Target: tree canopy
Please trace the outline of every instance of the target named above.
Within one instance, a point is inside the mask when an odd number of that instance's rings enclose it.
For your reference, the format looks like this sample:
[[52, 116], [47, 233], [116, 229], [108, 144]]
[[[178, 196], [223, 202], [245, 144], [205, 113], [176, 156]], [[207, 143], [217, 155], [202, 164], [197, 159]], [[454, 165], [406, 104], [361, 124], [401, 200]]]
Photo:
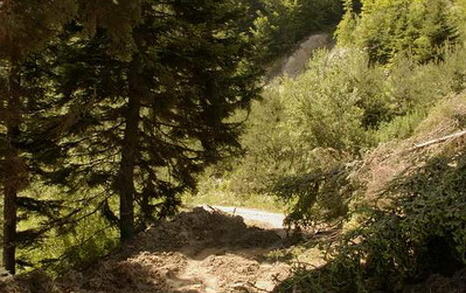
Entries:
[[[228, 122], [236, 109], [246, 109], [252, 99], [257, 98], [260, 73], [250, 31], [252, 23], [248, 1], [143, 1], [32, 1], [3, 1], [0, 10], [0, 53], [2, 68], [2, 89], [0, 101], [0, 154], [4, 196], [4, 264], [9, 271], [15, 273], [15, 246], [36, 244], [45, 234], [65, 235], [76, 230], [76, 226], [86, 218], [100, 214], [110, 226], [118, 226], [122, 240], [127, 240], [151, 221], [172, 214], [180, 204], [179, 193], [195, 186], [194, 175], [223, 157], [237, 152], [241, 124]], [[29, 219], [33, 213], [42, 220], [18, 231], [20, 221]], [[28, 196], [32, 185], [50, 189], [48, 195]]]

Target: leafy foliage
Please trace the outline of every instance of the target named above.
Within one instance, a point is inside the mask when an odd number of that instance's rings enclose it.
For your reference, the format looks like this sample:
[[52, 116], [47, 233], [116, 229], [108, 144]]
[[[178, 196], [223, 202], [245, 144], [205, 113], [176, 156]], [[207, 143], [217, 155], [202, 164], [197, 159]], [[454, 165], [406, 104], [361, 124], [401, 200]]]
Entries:
[[380, 199], [390, 204], [364, 211], [364, 219], [359, 227], [346, 233], [336, 245], [328, 247], [331, 256], [330, 261], [323, 269], [309, 272], [300, 271], [301, 277], [290, 281], [301, 288], [312, 289], [316, 292], [372, 292], [376, 290], [385, 290], [398, 291], [405, 287], [408, 282], [416, 282], [424, 280], [431, 274], [436, 273], [450, 276], [466, 264], [466, 231], [464, 225], [466, 218], [466, 204], [464, 197], [466, 178], [466, 163], [463, 145], [458, 148], [454, 147], [441, 155], [429, 159], [424, 165], [410, 169], [393, 181], [387, 189], [380, 195]]
[[365, 48], [369, 53], [370, 61], [384, 64], [389, 63], [399, 54], [410, 53], [417, 61], [424, 62], [442, 57], [442, 47], [456, 43], [459, 36], [459, 28], [453, 17], [453, 12], [450, 8], [453, 1], [445, 0], [433, 0], [411, 1], [406, 0], [388, 1], [380, 1], [368, 0], [362, 2], [362, 10], [360, 15], [353, 10], [352, 1], [346, 1], [346, 13], [338, 28], [337, 35], [342, 46], [355, 46], [359, 48]]
[[32, 0], [23, 2], [11, 1], [3, 1], [0, 5], [0, 54], [1, 58], [15, 59], [24, 58], [28, 55], [44, 48], [49, 40], [60, 34], [64, 26], [75, 19], [85, 26], [87, 34], [93, 35], [98, 27], [105, 28], [108, 32], [112, 39], [112, 50], [122, 56], [126, 54], [125, 50], [131, 50], [133, 42], [131, 35], [132, 27], [140, 21], [142, 1], [122, 0], [118, 1], [106, 1], [98, 4], [87, 1], [71, 0], [36, 1]]
[[[464, 78], [466, 74], [465, 51], [459, 46], [457, 50], [446, 53], [445, 62], [421, 64], [408, 57], [398, 58], [389, 69], [370, 66], [368, 55], [360, 50], [337, 48], [330, 52], [323, 51], [315, 54], [309, 64], [309, 70], [295, 79], [285, 79], [280, 84], [268, 86], [263, 93], [263, 100], [253, 103], [251, 114], [246, 124], [247, 130], [240, 140], [246, 152], [243, 158], [217, 166], [217, 170], [224, 170], [224, 174], [216, 175], [225, 179], [225, 188], [239, 195], [251, 193], [273, 194], [273, 186], [283, 178], [289, 177], [302, 182], [296, 176], [302, 176], [303, 183], [315, 172], [319, 174], [332, 170], [336, 166], [359, 159], [363, 153], [383, 142], [410, 137], [432, 108], [445, 97], [463, 91], [465, 86]], [[290, 189], [290, 196], [284, 196], [284, 189], [280, 193], [281, 198], [295, 198], [288, 203], [299, 203], [299, 196], [291, 196], [293, 188], [287, 184]], [[307, 210], [311, 206], [306, 204], [301, 211]], [[307, 212], [303, 217], [311, 216]]]
[[348, 202], [352, 198], [352, 194], [356, 188], [350, 178], [351, 166], [334, 166], [329, 170], [320, 170], [316, 168], [309, 174], [293, 176], [281, 178], [275, 185], [273, 189], [275, 194], [291, 206], [290, 210], [285, 221], [289, 225], [293, 225], [299, 227], [317, 227], [322, 224], [327, 225], [334, 223], [338, 223], [345, 218], [348, 212]]
[[287, 52], [298, 42], [313, 32], [331, 29], [339, 20], [343, 12], [340, 1], [332, 0], [300, 0], [296, 1], [284, 0], [260, 0], [259, 16], [254, 20], [255, 26], [253, 32], [255, 37], [258, 41], [258, 48], [263, 56], [264, 61], [267, 63]]

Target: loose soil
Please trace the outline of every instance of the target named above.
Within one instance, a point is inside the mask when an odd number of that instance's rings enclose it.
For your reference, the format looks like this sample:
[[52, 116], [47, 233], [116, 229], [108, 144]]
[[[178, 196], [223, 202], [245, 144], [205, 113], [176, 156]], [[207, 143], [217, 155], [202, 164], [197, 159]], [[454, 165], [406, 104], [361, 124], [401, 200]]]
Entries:
[[290, 265], [280, 262], [272, 262], [266, 256], [270, 251], [283, 247], [283, 241], [277, 228], [265, 229], [245, 224], [242, 217], [229, 215], [218, 210], [209, 210], [199, 207], [190, 212], [183, 212], [171, 221], [164, 222], [141, 234], [121, 251], [102, 261], [85, 272], [71, 272], [59, 280], [58, 292], [88, 293], [93, 292], [119, 293], [128, 292], [151, 293], [155, 292], [174, 293], [271, 292], [278, 282], [287, 278], [290, 273]]

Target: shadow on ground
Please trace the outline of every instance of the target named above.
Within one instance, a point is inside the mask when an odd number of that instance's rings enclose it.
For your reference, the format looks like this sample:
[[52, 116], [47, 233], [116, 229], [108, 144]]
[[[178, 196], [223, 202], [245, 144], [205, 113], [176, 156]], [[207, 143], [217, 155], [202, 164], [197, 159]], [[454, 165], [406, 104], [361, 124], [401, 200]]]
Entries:
[[171, 221], [164, 222], [138, 235], [135, 240], [124, 247], [118, 253], [100, 261], [84, 272], [71, 272], [61, 278], [57, 284], [58, 292], [96, 292], [121, 293], [125, 292], [204, 293], [243, 292], [271, 292], [277, 283], [289, 277], [290, 267], [286, 263], [272, 260], [266, 256], [271, 251], [284, 247], [285, 243], [279, 235], [283, 235], [284, 231], [263, 229], [246, 225], [241, 217], [230, 216], [223, 213], [205, 210], [201, 208], [196, 208], [190, 212], [183, 212]]

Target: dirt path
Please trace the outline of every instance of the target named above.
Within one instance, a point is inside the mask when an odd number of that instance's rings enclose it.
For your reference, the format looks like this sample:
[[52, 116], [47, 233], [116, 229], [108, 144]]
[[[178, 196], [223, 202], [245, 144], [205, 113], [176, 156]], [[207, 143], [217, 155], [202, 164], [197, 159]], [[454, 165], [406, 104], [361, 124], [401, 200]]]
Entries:
[[[264, 258], [270, 250], [266, 248], [264, 249], [256, 249], [252, 248], [235, 250], [234, 252], [224, 248], [219, 248], [215, 249], [206, 249], [196, 253], [196, 258], [188, 260], [185, 269], [176, 277], [182, 280], [190, 280], [195, 282], [187, 285], [179, 282], [171, 285], [180, 292], [203, 292], [207, 293], [228, 292], [272, 292], [275, 286], [275, 277], [281, 274], [286, 276], [289, 269], [287, 265], [276, 263], [270, 263], [258, 260]], [[246, 224], [272, 229], [280, 236], [284, 234], [276, 230], [284, 229], [283, 225], [284, 215], [275, 213], [271, 213], [252, 209], [220, 206], [201, 206], [204, 210], [212, 212], [219, 212], [228, 214], [231, 216], [241, 217]]]
[[[284, 242], [280, 235], [282, 215], [246, 209], [234, 209], [225, 207], [202, 208], [198, 207], [189, 212], [183, 212], [172, 220], [159, 224], [139, 235], [136, 240], [116, 254], [104, 260], [85, 272], [71, 272], [59, 282], [61, 292], [87, 293], [96, 292], [118, 293], [129, 292], [147, 293], [151, 292], [178, 293], [255, 293], [272, 292], [277, 283], [287, 278], [290, 273], [290, 266], [271, 257], [270, 252], [283, 247]], [[262, 224], [271, 228], [265, 229], [245, 224], [239, 214], [249, 221]], [[235, 217], [224, 212], [235, 212]]]
[[[281, 274], [285, 276], [290, 269], [287, 265], [276, 263], [269, 263], [259, 259], [265, 257], [270, 250], [266, 248], [250, 248], [234, 250], [222, 248], [200, 250], [194, 259], [188, 259], [185, 269], [177, 277], [183, 280], [195, 281], [191, 284], [176, 283], [171, 285], [179, 292], [203, 292], [207, 293], [228, 292], [272, 292], [275, 286], [275, 277]], [[220, 206], [202, 206], [203, 209], [214, 213], [224, 213], [234, 217], [241, 217], [246, 224], [262, 228], [270, 229], [281, 236], [278, 230], [284, 229], [283, 225], [284, 215], [275, 213], [271, 213], [252, 209]]]

